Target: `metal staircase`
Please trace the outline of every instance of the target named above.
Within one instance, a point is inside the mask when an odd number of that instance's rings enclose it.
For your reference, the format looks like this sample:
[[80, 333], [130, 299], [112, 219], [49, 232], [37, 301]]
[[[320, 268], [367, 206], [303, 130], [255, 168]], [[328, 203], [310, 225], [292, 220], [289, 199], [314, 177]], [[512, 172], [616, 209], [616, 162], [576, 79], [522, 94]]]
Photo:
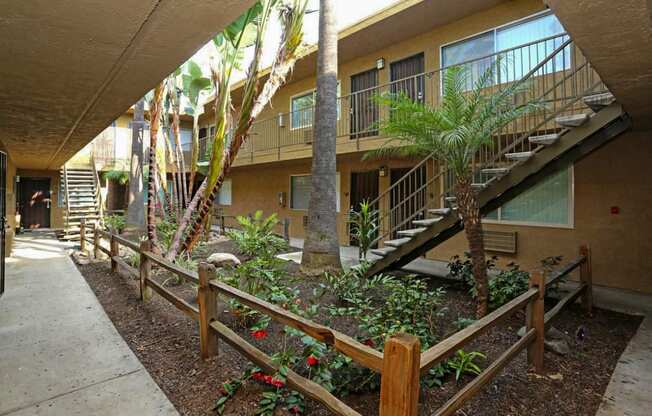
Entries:
[[[535, 95], [546, 104], [534, 113], [522, 117], [494, 134], [493, 143], [483, 148], [475, 155], [472, 167], [474, 179], [473, 187], [477, 194], [482, 215], [488, 214], [546, 177], [571, 165], [629, 128], [630, 119], [606, 88], [590, 64], [570, 39], [566, 39], [559, 47], [543, 58], [517, 82], [531, 82]], [[379, 257], [366, 272], [370, 276], [386, 270], [400, 268], [460, 232], [462, 228], [453, 191], [454, 177], [448, 168], [431, 155], [422, 161], [370, 204], [378, 213], [379, 234], [374, 242], [382, 246], [370, 252]], [[397, 202], [391, 195], [401, 188], [411, 190], [408, 196]], [[415, 181], [424, 168], [428, 173], [425, 183]], [[505, 82], [494, 87], [500, 89], [509, 83]]]
[[64, 229], [63, 238], [71, 240], [79, 239], [80, 225], [81, 219], [85, 218], [88, 223], [101, 223], [102, 217], [101, 200], [99, 190], [99, 183], [96, 172], [92, 167], [84, 168], [76, 167], [71, 169], [65, 165], [60, 171], [62, 187], [61, 192], [64, 192], [66, 209], [64, 215]]

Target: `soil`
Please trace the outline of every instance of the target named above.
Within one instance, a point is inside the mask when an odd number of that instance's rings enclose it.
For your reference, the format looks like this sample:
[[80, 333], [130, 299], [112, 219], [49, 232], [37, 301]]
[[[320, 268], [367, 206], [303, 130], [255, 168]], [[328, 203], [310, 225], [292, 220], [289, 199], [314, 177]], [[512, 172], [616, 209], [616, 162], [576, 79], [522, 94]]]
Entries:
[[[545, 351], [545, 374], [541, 376], [528, 371], [525, 351], [510, 362], [506, 368], [459, 411], [458, 415], [511, 416], [536, 414], [541, 416], [554, 415], [593, 416], [597, 410], [616, 363], [640, 323], [640, 318], [597, 309], [589, 319], [576, 304], [562, 312], [553, 326], [571, 336], [571, 353], [564, 356]], [[157, 383], [182, 415], [214, 415], [213, 408], [223, 382], [236, 378], [251, 366], [244, 358], [222, 342], [219, 356], [205, 361], [199, 357], [197, 324], [158, 296], [143, 304], [139, 298], [138, 281], [124, 274], [112, 274], [108, 261], [78, 263], [79, 268], [116, 327]], [[480, 351], [488, 357], [481, 364], [487, 366], [518, 339], [516, 333], [526, 319], [521, 312], [494, 328], [464, 349], [468, 351]], [[431, 286], [446, 288], [445, 312], [438, 322], [443, 322], [441, 338], [456, 331], [455, 320], [473, 316], [474, 302], [465, 290], [448, 281], [432, 279]], [[439, 387], [421, 388], [419, 415], [431, 415], [472, 378], [467, 376], [457, 383], [451, 376]], [[220, 305], [221, 320], [250, 342], [269, 354], [276, 352], [281, 341], [281, 325], [270, 325], [268, 338], [256, 341], [227, 309], [226, 305]], [[228, 402], [225, 414], [232, 416], [253, 415], [264, 390], [259, 384], [247, 384]], [[365, 416], [378, 414], [378, 391], [362, 395], [350, 395], [341, 399]], [[221, 239], [197, 250], [196, 257], [202, 257], [213, 252], [231, 252], [244, 260], [230, 241]], [[352, 336], [356, 335], [357, 323], [349, 319], [329, 320], [324, 311], [314, 318]], [[312, 289], [318, 286], [319, 280], [296, 279], [295, 285], [306, 300], [312, 296]], [[185, 300], [195, 303], [195, 289], [189, 285], [178, 285], [170, 288]], [[329, 415], [319, 403], [308, 401], [305, 413], [311, 415]], [[298, 276], [298, 266], [288, 262], [287, 269], [290, 275]], [[170, 276], [159, 270], [155, 279], [165, 282]], [[575, 336], [579, 329], [586, 335], [581, 339]], [[322, 304], [334, 300], [327, 297], [319, 299]]]

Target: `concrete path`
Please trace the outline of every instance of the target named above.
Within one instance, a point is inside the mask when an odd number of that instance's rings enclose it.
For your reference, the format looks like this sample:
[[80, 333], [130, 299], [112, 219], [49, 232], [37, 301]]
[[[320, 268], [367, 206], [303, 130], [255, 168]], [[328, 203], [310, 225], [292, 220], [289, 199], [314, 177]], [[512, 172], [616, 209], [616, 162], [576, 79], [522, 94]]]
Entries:
[[7, 262], [6, 292], [0, 299], [0, 416], [46, 415], [50, 416], [91, 415], [97, 416], [114, 415], [179, 415], [174, 408], [115, 329], [91, 290], [67, 254], [66, 245], [57, 241], [51, 233], [37, 232], [16, 237], [13, 255]]
[[628, 291], [602, 288], [596, 287], [594, 291], [594, 298], [596, 306], [620, 312], [645, 316], [643, 322], [620, 358], [612, 376], [596, 416], [649, 416], [652, 412], [652, 296]]

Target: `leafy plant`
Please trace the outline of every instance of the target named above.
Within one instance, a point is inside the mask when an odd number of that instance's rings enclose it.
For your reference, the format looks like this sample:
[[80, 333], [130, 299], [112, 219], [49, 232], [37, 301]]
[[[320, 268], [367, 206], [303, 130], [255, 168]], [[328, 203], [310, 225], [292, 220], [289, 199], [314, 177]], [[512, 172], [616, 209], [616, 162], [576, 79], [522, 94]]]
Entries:
[[106, 171], [103, 175], [103, 179], [113, 181], [122, 185], [126, 185], [129, 180], [129, 172], [122, 170], [115, 170]]
[[359, 211], [351, 210], [350, 216], [351, 220], [351, 232], [359, 247], [359, 255], [360, 259], [366, 260], [368, 252], [374, 239], [377, 237], [378, 226], [376, 224], [378, 212], [370, 208], [369, 201], [366, 200], [360, 203]]
[[471, 318], [459, 317], [454, 323], [458, 330], [460, 330], [464, 329], [473, 324], [476, 320]]
[[113, 232], [121, 233], [124, 229], [126, 225], [126, 221], [123, 215], [114, 214], [106, 217], [105, 219], [105, 223], [108, 229]]
[[489, 282], [489, 301], [491, 309], [495, 309], [509, 302], [527, 291], [529, 287], [529, 273], [521, 270], [519, 266], [513, 262], [508, 264], [508, 269], [500, 272], [493, 278]]
[[[473, 276], [473, 265], [470, 257], [470, 253], [466, 252], [464, 254], [464, 260], [458, 255], [454, 255], [448, 263], [449, 275], [453, 278], [467, 285], [472, 289], [472, 293], [475, 293], [475, 280]], [[493, 256], [486, 260], [486, 268], [488, 271], [494, 269], [498, 257]]]
[[474, 361], [479, 358], [483, 360], [487, 357], [483, 354], [475, 351], [468, 353], [460, 349], [456, 353], [452, 358], [448, 360], [446, 365], [453, 371], [455, 372], [455, 380], [459, 381], [462, 376], [468, 374], [478, 376], [482, 371], [478, 364]]
[[264, 219], [263, 212], [259, 210], [255, 212], [252, 217], [238, 216], [237, 220], [240, 226], [241, 230], [231, 230], [226, 233], [233, 241], [241, 252], [250, 257], [263, 257], [267, 259], [271, 258], [288, 247], [287, 242], [282, 238], [274, 233], [274, 228], [278, 223], [277, 215], [273, 214]]
[[172, 216], [159, 221], [156, 225], [157, 234], [159, 239], [160, 244], [165, 248], [169, 247], [171, 243], [174, 234], [177, 228], [177, 225]]

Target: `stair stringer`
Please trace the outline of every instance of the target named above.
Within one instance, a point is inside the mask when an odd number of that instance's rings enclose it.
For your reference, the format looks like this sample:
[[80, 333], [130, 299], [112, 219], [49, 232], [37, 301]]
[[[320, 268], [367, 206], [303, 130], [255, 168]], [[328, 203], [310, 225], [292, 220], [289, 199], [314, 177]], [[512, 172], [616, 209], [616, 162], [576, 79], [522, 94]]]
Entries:
[[[479, 204], [483, 215], [492, 211], [514, 198], [546, 177], [565, 168], [594, 151], [627, 130], [631, 125], [631, 121], [620, 104], [614, 103], [594, 115], [586, 124], [568, 130], [559, 141], [549, 146], [541, 147], [531, 159], [514, 167], [509, 172], [478, 193]], [[432, 225], [409, 241], [370, 265], [366, 273], [369, 277], [387, 270], [400, 268], [462, 231], [463, 227], [459, 217], [454, 212]]]

